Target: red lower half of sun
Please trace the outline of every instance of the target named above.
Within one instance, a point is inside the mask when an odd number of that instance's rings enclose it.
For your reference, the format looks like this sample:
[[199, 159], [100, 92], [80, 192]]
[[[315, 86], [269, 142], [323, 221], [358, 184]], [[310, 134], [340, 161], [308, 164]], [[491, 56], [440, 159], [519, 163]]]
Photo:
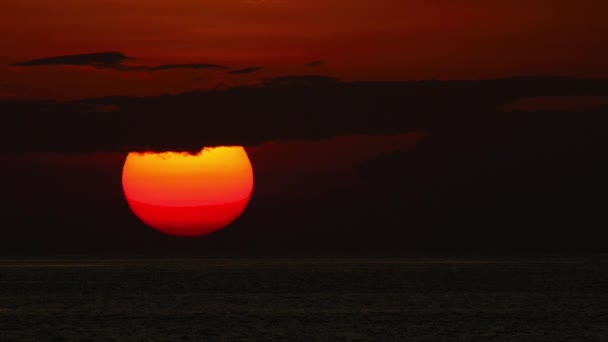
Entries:
[[242, 214], [248, 203], [253, 187], [253, 171], [249, 160], [243, 147], [218, 147], [204, 149], [197, 155], [171, 152], [157, 153], [130, 153], [124, 163], [122, 180], [123, 190], [128, 203], [134, 214], [147, 225], [163, 233], [178, 236], [197, 236], [209, 234], [227, 226]]
[[240, 201], [231, 203], [211, 205], [193, 206], [169, 206], [153, 205], [135, 201], [128, 201], [131, 210], [145, 223], [166, 234], [184, 236], [194, 236], [207, 234], [220, 229], [228, 225], [242, 213], [248, 203], [248, 198]]

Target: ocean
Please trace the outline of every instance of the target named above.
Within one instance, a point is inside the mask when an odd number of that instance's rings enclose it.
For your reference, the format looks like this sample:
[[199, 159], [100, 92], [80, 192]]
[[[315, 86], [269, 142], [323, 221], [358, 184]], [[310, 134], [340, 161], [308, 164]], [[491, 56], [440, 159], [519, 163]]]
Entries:
[[166, 257], [42, 258], [0, 258], [0, 341], [396, 341], [608, 341], [608, 258], [604, 256], [537, 256], [533, 257], [457, 258], [226, 258]]

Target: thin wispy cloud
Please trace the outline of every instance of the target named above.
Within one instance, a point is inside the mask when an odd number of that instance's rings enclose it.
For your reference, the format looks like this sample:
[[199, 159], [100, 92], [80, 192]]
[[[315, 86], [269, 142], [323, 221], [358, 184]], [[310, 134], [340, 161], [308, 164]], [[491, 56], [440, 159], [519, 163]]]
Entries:
[[247, 67], [249, 68], [237, 69], [239, 70], [230, 71], [230, 74], [248, 74], [256, 72], [262, 70], [262, 68], [260, 67]]
[[325, 61], [321, 60], [317, 60], [306, 63], [305, 65], [309, 67], [316, 67], [321, 66], [325, 64]]
[[125, 71], [159, 71], [177, 69], [193, 69], [198, 70], [203, 69], [222, 70], [226, 70], [230, 68], [221, 65], [211, 64], [164, 64], [166, 65], [150, 66], [126, 66], [122, 65], [115, 69]]
[[199, 70], [203, 69], [220, 70], [225, 70], [230, 69], [224, 65], [201, 63], [175, 64], [166, 64], [149, 66], [143, 65], [127, 65], [123, 62], [135, 59], [127, 56], [122, 53], [113, 51], [114, 52], [106, 52], [83, 54], [65, 55], [41, 58], [10, 64], [11, 66], [18, 67], [62, 66], [87, 66], [99, 69], [111, 69], [121, 71], [158, 71], [178, 69], [190, 69]]
[[102, 52], [98, 53], [66, 55], [41, 58], [10, 64], [12, 66], [26, 67], [49, 66], [91, 66], [97, 68], [116, 68], [121, 66], [124, 61], [132, 59], [119, 52]]

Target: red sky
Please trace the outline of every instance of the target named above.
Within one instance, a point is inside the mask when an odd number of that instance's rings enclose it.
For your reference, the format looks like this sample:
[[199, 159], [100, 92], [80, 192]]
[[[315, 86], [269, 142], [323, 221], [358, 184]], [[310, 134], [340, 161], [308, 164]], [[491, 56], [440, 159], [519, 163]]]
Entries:
[[[0, 98], [17, 97], [72, 98], [119, 94], [151, 95], [209, 87], [221, 82], [228, 84], [243, 84], [274, 76], [290, 74], [325, 74], [348, 80], [468, 79], [535, 74], [552, 74], [603, 77], [608, 76], [608, 51], [605, 47], [608, 34], [608, 2], [601, 0], [342, 0], [177, 0], [168, 1], [110, 0], [4, 0], [0, 6], [0, 76]], [[30, 68], [8, 67], [9, 63], [59, 55], [97, 52], [118, 51], [138, 59], [134, 63], [150, 65], [162, 63], [214, 63], [236, 68], [259, 66], [264, 70], [248, 75], [229, 75], [225, 71], [175, 70], [148, 72], [131, 72], [55, 66]], [[325, 60], [325, 65], [313, 68], [303, 65], [314, 60]]]

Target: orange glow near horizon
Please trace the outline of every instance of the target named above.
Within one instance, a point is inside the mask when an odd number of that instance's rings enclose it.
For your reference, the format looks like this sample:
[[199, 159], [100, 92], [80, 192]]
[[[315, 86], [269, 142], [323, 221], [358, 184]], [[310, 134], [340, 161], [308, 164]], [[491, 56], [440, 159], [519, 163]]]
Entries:
[[124, 194], [131, 209], [138, 218], [148, 225], [164, 233], [179, 236], [196, 236], [209, 234], [226, 226], [236, 219], [243, 211], [248, 203], [253, 187], [253, 170], [245, 149], [241, 147], [227, 147], [205, 148], [196, 155], [174, 152], [150, 153], [129, 153], [123, 166], [122, 183]]

